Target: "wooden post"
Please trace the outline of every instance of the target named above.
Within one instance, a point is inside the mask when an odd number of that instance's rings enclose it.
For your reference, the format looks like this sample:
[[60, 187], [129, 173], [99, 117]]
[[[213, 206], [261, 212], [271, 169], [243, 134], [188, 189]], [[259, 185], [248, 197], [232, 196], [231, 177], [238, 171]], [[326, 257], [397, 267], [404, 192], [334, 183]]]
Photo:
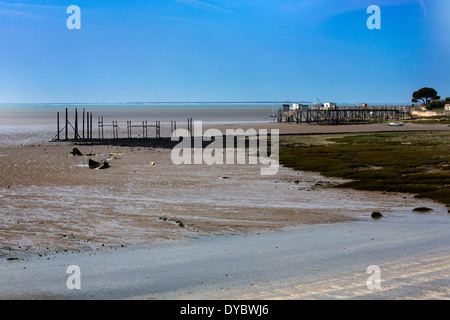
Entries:
[[161, 137], [160, 132], [160, 121], [157, 121], [156, 132], [157, 138], [160, 138]]
[[65, 140], [68, 140], [68, 108], [66, 108], [65, 111]]
[[148, 124], [146, 119], [145, 124], [145, 138], [148, 138]]
[[83, 121], [82, 126], [82, 139], [85, 139], [85, 108], [83, 108], [82, 123]]
[[74, 140], [77, 140], [78, 138], [78, 117], [77, 108], [75, 108], [75, 121], [74, 136]]
[[57, 112], [57, 140], [60, 140], [60, 133], [59, 126], [60, 128], [59, 121], [59, 112]]
[[90, 139], [92, 139], [92, 124], [93, 126], [92, 121], [93, 123], [92, 119], [92, 115], [93, 116], [91, 111], [90, 116]]
[[103, 139], [104, 138], [103, 121], [103, 117], [100, 117], [99, 115], [98, 120], [98, 125], [99, 139]]
[[90, 112], [87, 112], [86, 125], [87, 129], [86, 127], [86, 138], [89, 139], [90, 139], [89, 134], [89, 126]]

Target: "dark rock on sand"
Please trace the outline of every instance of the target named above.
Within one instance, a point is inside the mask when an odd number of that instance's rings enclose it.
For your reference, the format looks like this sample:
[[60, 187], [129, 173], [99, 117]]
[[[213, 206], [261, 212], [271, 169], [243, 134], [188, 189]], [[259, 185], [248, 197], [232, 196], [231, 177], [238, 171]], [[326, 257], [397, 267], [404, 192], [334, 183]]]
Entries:
[[100, 167], [98, 168], [101, 169], [105, 169], [110, 167], [109, 163], [105, 161], [104, 161]]
[[97, 169], [95, 168], [102, 169], [108, 168], [111, 166], [106, 161], [98, 162], [91, 159], [90, 158], [88, 164], [90, 169]]
[[94, 169], [100, 167], [101, 165], [102, 164], [98, 162], [91, 159], [90, 160], [89, 158], [88, 163], [90, 169]]
[[180, 227], [184, 227], [185, 226], [183, 222], [179, 220], [169, 219], [166, 217], [159, 217], [161, 218], [157, 218], [163, 221], [166, 221], [171, 222], [176, 224]]
[[418, 208], [414, 208], [413, 211], [416, 212], [428, 212], [433, 210], [433, 209], [426, 207], [416, 207]]
[[383, 217], [383, 215], [379, 212], [373, 212], [371, 215], [372, 218], [377, 219]]
[[82, 154], [78, 148], [73, 148], [73, 150], [71, 152], [72, 155], [77, 156], [82, 156]]

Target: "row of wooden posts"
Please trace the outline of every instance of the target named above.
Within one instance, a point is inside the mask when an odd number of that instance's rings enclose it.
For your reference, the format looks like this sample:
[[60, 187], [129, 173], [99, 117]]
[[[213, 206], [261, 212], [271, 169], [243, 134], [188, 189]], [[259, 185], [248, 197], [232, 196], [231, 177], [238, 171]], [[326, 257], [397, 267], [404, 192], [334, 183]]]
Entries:
[[[89, 140], [93, 139], [93, 116], [92, 112], [86, 111], [83, 107], [81, 121], [81, 129], [79, 125], [78, 110], [75, 109], [73, 124], [70, 122], [68, 108], [65, 108], [65, 123], [61, 129], [60, 118], [60, 112], [57, 112], [57, 133], [52, 140]], [[142, 138], [149, 138], [148, 133], [148, 128], [155, 128], [155, 138], [161, 138], [161, 122], [156, 120], [154, 124], [149, 124], [148, 121], [144, 121], [140, 124], [132, 124], [132, 121], [127, 121], [127, 129], [126, 138], [133, 138], [132, 133], [132, 128], [142, 128]], [[98, 139], [105, 139], [104, 132], [105, 127], [112, 127], [112, 139], [119, 139], [119, 123], [115, 120], [110, 124], [105, 124], [102, 115], [98, 119]], [[193, 134], [193, 119], [188, 117], [187, 122], [188, 131]], [[171, 121], [170, 124], [171, 125], [170, 130], [172, 136], [174, 133], [177, 128], [177, 121]], [[73, 128], [72, 129], [69, 135], [69, 128]]]
[[60, 130], [60, 114], [61, 113], [57, 112], [57, 133], [53, 140], [61, 140], [61, 135], [64, 130], [64, 140], [70, 140], [69, 133], [69, 126], [73, 129], [73, 140], [84, 139], [92, 139], [92, 133], [93, 129], [92, 125], [93, 121], [93, 116], [91, 112], [87, 112], [83, 107], [82, 118], [82, 127], [80, 133], [78, 122], [78, 110], [75, 108], [74, 125], [70, 122], [68, 114], [68, 108], [65, 109], [65, 125]]

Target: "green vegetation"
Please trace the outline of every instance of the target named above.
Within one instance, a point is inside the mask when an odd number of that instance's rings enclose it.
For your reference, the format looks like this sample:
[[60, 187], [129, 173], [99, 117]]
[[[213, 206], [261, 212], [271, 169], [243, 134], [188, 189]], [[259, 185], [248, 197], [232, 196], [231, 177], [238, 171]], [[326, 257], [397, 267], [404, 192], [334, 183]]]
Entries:
[[441, 100], [441, 97], [437, 95], [437, 92], [434, 88], [424, 87], [412, 93], [413, 97], [411, 101], [414, 103], [417, 103], [421, 101], [423, 105], [425, 105], [427, 110], [444, 110], [445, 105], [450, 103], [450, 97]]
[[427, 106], [426, 105], [427, 110], [444, 110], [444, 108], [446, 104], [450, 104], [450, 97], [447, 97], [447, 98], [440, 100], [433, 100], [429, 102]]
[[422, 101], [423, 104], [428, 105], [431, 100], [440, 99], [439, 95], [438, 97], [437, 95], [437, 91], [433, 88], [425, 87], [413, 92], [412, 97], [412, 102], [416, 103], [417, 102]]
[[405, 120], [404, 122], [418, 123], [421, 124], [449, 124], [450, 126], [450, 116], [444, 115], [440, 115], [438, 116], [434, 116], [430, 117], [413, 119], [409, 120]]
[[342, 188], [352, 188], [360, 190], [365, 190], [412, 193], [421, 198], [428, 198], [442, 203], [450, 207], [450, 132], [399, 132], [397, 133], [384, 133], [341, 135], [333, 137], [327, 136], [312, 139], [307, 137], [299, 136], [283, 137], [280, 142], [280, 164], [299, 170], [320, 172], [323, 176], [344, 178], [349, 181], [336, 186]]

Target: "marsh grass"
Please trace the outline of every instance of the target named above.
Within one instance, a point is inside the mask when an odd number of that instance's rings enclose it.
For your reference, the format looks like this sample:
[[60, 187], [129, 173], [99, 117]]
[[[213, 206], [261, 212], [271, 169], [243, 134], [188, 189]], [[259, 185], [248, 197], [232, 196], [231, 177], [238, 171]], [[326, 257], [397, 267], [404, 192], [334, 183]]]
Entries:
[[337, 185], [337, 188], [349, 188], [364, 190], [413, 193], [420, 198], [428, 198], [442, 203], [450, 208], [450, 132], [402, 132], [396, 133], [356, 134], [334, 137], [322, 137], [326, 142], [315, 139], [296, 137], [282, 138], [280, 146], [280, 163], [295, 170], [316, 171], [327, 177], [339, 177], [350, 181]]
[[423, 124], [450, 124], [450, 116], [448, 115], [441, 115], [439, 116], [435, 116], [424, 118], [418, 118], [405, 121], [406, 122], [416, 123]]

